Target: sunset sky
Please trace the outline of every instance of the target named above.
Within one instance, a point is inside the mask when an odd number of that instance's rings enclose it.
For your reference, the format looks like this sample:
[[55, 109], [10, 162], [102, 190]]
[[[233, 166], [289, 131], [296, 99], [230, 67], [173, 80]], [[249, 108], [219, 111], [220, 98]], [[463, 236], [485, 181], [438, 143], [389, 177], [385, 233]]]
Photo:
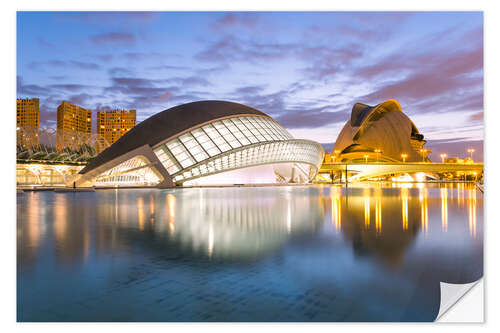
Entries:
[[56, 108], [63, 99], [90, 109], [137, 109], [138, 122], [156, 113], [179, 104], [206, 99], [228, 100], [248, 105], [269, 114], [282, 124], [296, 137], [319, 141], [330, 151], [340, 130], [349, 117], [353, 104], [357, 102], [374, 105], [391, 98], [398, 100], [428, 142], [427, 146], [433, 150], [432, 160], [437, 161], [441, 152], [447, 152], [449, 156], [465, 156], [467, 148], [476, 148], [475, 159], [482, 160], [483, 123], [483, 15], [479, 12], [370, 12], [249, 13], [205, 12], [159, 12], [55, 13], [17, 12], [17, 98], [40, 97], [40, 123], [42, 127], [56, 127]]

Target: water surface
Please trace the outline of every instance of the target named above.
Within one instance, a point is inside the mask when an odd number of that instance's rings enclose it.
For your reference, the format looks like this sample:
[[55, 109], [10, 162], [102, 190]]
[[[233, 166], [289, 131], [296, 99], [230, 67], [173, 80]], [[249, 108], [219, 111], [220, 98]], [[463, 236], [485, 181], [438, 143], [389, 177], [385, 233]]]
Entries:
[[17, 312], [19, 321], [433, 321], [440, 309], [439, 282], [470, 283], [483, 275], [483, 196], [473, 185], [461, 184], [421, 185], [372, 184], [363, 187], [297, 186], [283, 187], [99, 190], [95, 192], [57, 193], [46, 191], [17, 194]]

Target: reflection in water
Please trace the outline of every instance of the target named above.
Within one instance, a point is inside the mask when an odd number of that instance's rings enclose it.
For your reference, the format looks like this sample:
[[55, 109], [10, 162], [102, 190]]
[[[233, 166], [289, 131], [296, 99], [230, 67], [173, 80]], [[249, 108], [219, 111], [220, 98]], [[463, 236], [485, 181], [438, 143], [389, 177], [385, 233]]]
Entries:
[[332, 219], [332, 223], [337, 231], [340, 231], [341, 227], [341, 190], [339, 187], [335, 187], [331, 189], [331, 206], [332, 214], [331, 212]]
[[476, 190], [474, 189], [470, 189], [468, 190], [469, 194], [468, 199], [469, 223], [469, 227], [470, 235], [474, 238], [476, 238]]
[[113, 220], [115, 224], [118, 224], [118, 209], [119, 205], [118, 200], [118, 189], [115, 189], [114, 192], [114, 216]]
[[[170, 232], [170, 234], [173, 234], [175, 230], [175, 216], [176, 204], [176, 200], [175, 196], [169, 193], [166, 197], [167, 205], [167, 209], [169, 213], [167, 219]], [[201, 204], [200, 207], [202, 207]]]
[[152, 194], [149, 196], [150, 210], [150, 221], [151, 225], [154, 225], [155, 219], [155, 208], [153, 195]]
[[144, 198], [140, 197], [137, 200], [137, 204], [138, 222], [139, 230], [142, 231], [144, 231], [144, 218], [143, 199]]
[[[482, 196], [473, 186], [461, 184], [444, 187], [415, 185], [407, 187], [376, 184], [368, 187], [307, 186], [246, 188], [206, 188], [159, 190], [103, 190], [92, 193], [31, 192], [18, 195], [17, 245], [18, 249], [18, 299], [20, 320], [280, 320], [345, 320], [353, 307], [363, 320], [398, 320], [404, 311], [406, 320], [432, 320], [434, 306], [439, 308], [439, 294], [434, 300], [428, 288], [435, 282], [468, 283], [482, 275]], [[409, 306], [411, 295], [418, 295]]]
[[382, 190], [380, 187], [376, 187], [375, 190], [375, 224], [376, 232], [377, 234], [381, 232], [382, 228]]
[[402, 211], [402, 226], [403, 230], [407, 230], [408, 228], [408, 188], [402, 188], [401, 191]]
[[[191, 191], [177, 191], [173, 194], [167, 194], [167, 212], [159, 211], [155, 232], [158, 237], [161, 230], [160, 223], [166, 220], [173, 234], [173, 218], [176, 217], [175, 226], [175, 234], [170, 235], [169, 240], [180, 244], [182, 248], [189, 249], [195, 253], [204, 254], [212, 258], [241, 258], [254, 257], [282, 245], [290, 235], [307, 230], [314, 231], [314, 225], [323, 221], [324, 209], [317, 188], [304, 189], [303, 195], [290, 195], [290, 188], [281, 188], [278, 194], [275, 189], [270, 188], [253, 191], [238, 189], [228, 189], [223, 192], [213, 189], [195, 189]], [[201, 210], [199, 206], [201, 201], [203, 205]]]
[[[371, 188], [351, 189], [349, 193], [349, 205], [334, 205], [332, 200], [332, 217], [339, 211], [343, 210], [343, 226], [342, 230], [346, 236], [353, 240], [353, 246], [358, 254], [370, 253], [381, 258], [385, 262], [394, 265], [400, 265], [405, 252], [416, 238], [420, 231], [424, 237], [429, 233], [430, 216], [435, 213], [440, 214], [440, 219], [433, 219], [440, 224], [442, 232], [448, 232], [449, 226], [449, 211], [453, 210], [453, 228], [459, 227], [462, 214], [459, 208], [461, 192], [467, 191], [468, 221], [467, 228], [471, 238], [476, 238], [477, 232], [476, 209], [483, 206], [477, 203], [476, 198], [477, 192], [473, 185], [469, 185], [466, 191], [463, 184], [456, 184], [455, 187], [442, 186], [438, 189], [439, 197], [432, 196], [432, 205], [429, 201], [429, 190], [435, 190], [424, 186], [395, 186], [390, 189], [384, 189], [376, 185]], [[370, 228], [370, 196], [372, 188], [375, 202], [375, 229]], [[385, 206], [382, 211], [382, 198]], [[451, 200], [455, 194], [457, 200]], [[332, 189], [332, 196], [337, 192]], [[382, 228], [382, 218], [385, 222]]]
[[369, 228], [370, 226], [370, 198], [371, 192], [369, 188], [365, 188], [363, 191], [364, 203], [364, 212], [365, 224], [365, 228]]
[[29, 246], [35, 253], [38, 247], [40, 239], [41, 230], [40, 223], [41, 225], [40, 217], [41, 213], [40, 206], [40, 201], [38, 195], [37, 197], [33, 191], [29, 196], [28, 213], [29, 219], [27, 231], [28, 233]]
[[440, 191], [441, 195], [441, 219], [443, 233], [448, 231], [448, 206], [447, 201], [448, 195], [448, 191], [446, 187], [442, 187]]
[[[356, 254], [363, 256], [370, 255], [380, 259], [391, 266], [398, 266], [403, 262], [404, 252], [413, 241], [418, 233], [419, 221], [418, 216], [412, 216], [409, 212], [418, 210], [418, 200], [409, 200], [409, 188], [383, 189], [377, 186], [374, 190], [375, 206], [375, 228], [366, 223], [367, 209], [367, 190], [353, 188], [349, 193], [349, 204], [342, 207], [344, 214], [343, 233], [347, 238], [352, 240], [352, 245]], [[384, 203], [382, 208], [382, 197]]]
[[427, 234], [428, 230], [428, 193], [427, 188], [423, 187], [420, 190], [419, 199], [421, 207], [420, 209], [421, 211], [421, 230], [423, 234]]
[[68, 221], [67, 210], [67, 203], [66, 196], [60, 195], [61, 196], [56, 196], [55, 200], [54, 209], [54, 231], [56, 239], [60, 242], [64, 240], [65, 237], [67, 237], [67, 225]]

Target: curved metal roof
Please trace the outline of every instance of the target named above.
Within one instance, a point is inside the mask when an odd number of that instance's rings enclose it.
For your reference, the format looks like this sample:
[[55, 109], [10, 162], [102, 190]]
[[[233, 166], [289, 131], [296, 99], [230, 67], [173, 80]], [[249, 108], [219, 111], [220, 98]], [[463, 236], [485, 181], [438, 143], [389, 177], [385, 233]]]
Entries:
[[230, 116], [244, 114], [250, 114], [269, 117], [265, 113], [250, 107], [237, 103], [225, 101], [208, 100], [206, 101], [198, 101], [180, 105], [160, 112], [143, 121], [129, 131], [121, 137], [112, 145], [97, 156], [84, 168], [80, 171], [81, 175], [117, 157], [146, 144], [153, 146], [170, 137], [174, 136], [183, 131], [204, 123]]

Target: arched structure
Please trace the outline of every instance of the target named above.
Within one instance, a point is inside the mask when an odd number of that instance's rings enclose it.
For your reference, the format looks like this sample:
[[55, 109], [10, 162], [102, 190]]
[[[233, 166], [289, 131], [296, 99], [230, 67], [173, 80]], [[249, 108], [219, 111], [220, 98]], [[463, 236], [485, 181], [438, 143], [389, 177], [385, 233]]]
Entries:
[[309, 182], [317, 173], [321, 164], [324, 152], [320, 144], [312, 141], [295, 139], [276, 121], [262, 112], [247, 106], [231, 102], [221, 101], [200, 101], [177, 106], [154, 115], [134, 127], [89, 163], [72, 182], [77, 186], [151, 186], [166, 187], [177, 185], [262, 183], [279, 182]]
[[432, 151], [422, 148], [426, 142], [412, 121], [404, 114], [398, 101], [391, 99], [374, 106], [358, 103], [353, 106], [351, 116], [340, 133], [335, 143], [333, 152], [338, 162], [363, 162], [374, 161], [397, 162], [403, 161], [410, 162], [429, 161], [426, 155]]
[[104, 137], [98, 134], [93, 134], [67, 130], [56, 130], [52, 128], [36, 128], [29, 126], [17, 127], [17, 149], [16, 154], [18, 160], [25, 162], [35, 161], [40, 162], [44, 161], [51, 162], [84, 162], [92, 158], [110, 146]]
[[51, 186], [49, 187], [63, 186], [79, 172], [84, 167], [80, 165], [56, 164], [45, 164], [23, 163], [18, 163], [16, 166], [16, 185], [19, 186]]

